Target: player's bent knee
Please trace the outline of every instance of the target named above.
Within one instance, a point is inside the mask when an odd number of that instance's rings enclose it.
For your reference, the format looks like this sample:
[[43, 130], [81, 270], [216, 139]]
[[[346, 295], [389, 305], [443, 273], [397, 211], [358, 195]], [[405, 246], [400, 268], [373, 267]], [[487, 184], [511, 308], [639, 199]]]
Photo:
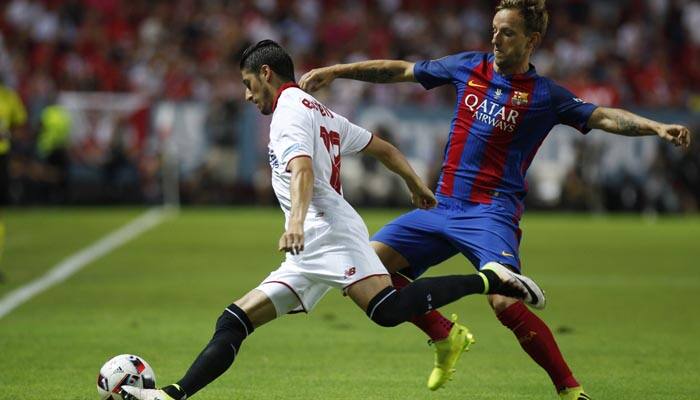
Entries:
[[404, 322], [409, 318], [408, 309], [400, 304], [398, 293], [394, 287], [387, 287], [374, 296], [369, 303], [366, 312], [371, 320], [380, 326], [385, 327], [394, 327]]
[[[278, 316], [276, 306], [271, 299], [272, 296], [269, 293], [262, 291], [260, 287], [252, 290], [234, 303], [238, 307], [244, 312], [256, 328], [274, 319]], [[280, 284], [285, 292], [289, 292], [290, 290]]]
[[394, 327], [400, 324], [406, 320], [400, 319], [395, 316], [385, 312], [380, 312], [375, 313], [375, 315], [370, 319], [378, 325], [384, 327]]
[[244, 311], [233, 303], [224, 310], [218, 319], [216, 325], [215, 336], [220, 335], [227, 336], [233, 334], [236, 336], [241, 336], [243, 339], [252, 333], [254, 329], [253, 325]]
[[500, 295], [488, 295], [488, 301], [491, 307], [496, 314], [499, 314], [512, 305], [519, 301], [519, 300], [513, 298]]

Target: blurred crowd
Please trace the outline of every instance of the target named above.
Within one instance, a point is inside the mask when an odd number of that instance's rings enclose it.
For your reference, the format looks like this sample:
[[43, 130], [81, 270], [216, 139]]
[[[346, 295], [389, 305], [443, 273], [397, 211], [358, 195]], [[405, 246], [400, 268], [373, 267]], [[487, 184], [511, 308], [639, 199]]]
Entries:
[[[20, 204], [48, 201], [70, 202], [80, 200], [75, 170], [94, 169], [99, 177], [123, 176], [128, 201], [157, 200], [152, 184], [159, 170], [143, 115], [121, 117], [104, 146], [97, 146], [94, 157], [83, 156], [91, 136], [56, 141], [48, 151], [39, 151], [39, 139], [48, 127], [42, 121], [46, 108], [57, 104], [58, 93], [103, 91], [136, 93], [152, 104], [164, 101], [205, 103], [207, 111], [204, 126], [208, 153], [201, 167], [183, 184], [184, 200], [212, 202], [244, 201], [247, 196], [265, 196], [265, 180], [233, 173], [221, 173], [217, 168], [234, 168], [245, 152], [240, 142], [244, 104], [237, 57], [247, 45], [268, 37], [283, 44], [293, 56], [298, 76], [316, 66], [374, 58], [425, 59], [466, 50], [490, 50], [490, 25], [496, 0], [379, 0], [375, 1], [321, 0], [6, 0], [0, 6], [0, 79], [18, 94], [27, 110], [27, 123], [13, 130], [10, 168], [13, 203]], [[589, 101], [608, 106], [682, 109], [691, 121], [700, 111], [700, 2], [689, 0], [549, 0], [550, 27], [533, 60], [540, 74], [550, 76]], [[335, 110], [352, 118], [360, 105], [451, 108], [454, 102], [452, 89], [425, 91], [418, 85], [371, 85], [341, 80], [329, 91], [319, 95]], [[698, 208], [698, 149], [681, 157], [661, 146], [654, 178], [670, 188], [681, 187], [683, 201], [672, 207], [653, 207], [673, 211]], [[625, 198], [617, 192], [605, 196], [607, 182], [592, 182], [587, 169], [596, 169], [584, 143], [562, 200], [588, 208], [608, 207], [609, 199]], [[93, 191], [96, 201], [118, 201], [121, 196], [99, 187]], [[593, 185], [604, 200], [591, 200], [575, 182], [587, 188]], [[694, 164], [695, 176], [680, 178], [672, 172]], [[202, 182], [218, 195], [195, 189]], [[56, 161], [48, 165], [49, 156], [57, 150]], [[694, 201], [687, 200], [685, 193], [694, 193]], [[622, 199], [620, 209], [631, 208]], [[251, 170], [264, 169], [264, 161]]]

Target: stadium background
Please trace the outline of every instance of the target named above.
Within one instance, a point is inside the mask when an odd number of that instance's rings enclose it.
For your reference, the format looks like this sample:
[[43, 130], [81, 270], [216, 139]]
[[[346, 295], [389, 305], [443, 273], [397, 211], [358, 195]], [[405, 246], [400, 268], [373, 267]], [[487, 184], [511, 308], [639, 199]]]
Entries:
[[[226, 1], [11, 0], [0, 5], [0, 77], [19, 93], [28, 111], [28, 123], [14, 131], [11, 158], [11, 197], [13, 204], [159, 203], [163, 196], [164, 137], [176, 137], [181, 201], [188, 204], [272, 203], [265, 149], [268, 120], [244, 102], [236, 55], [250, 43], [269, 37], [281, 42], [293, 55], [298, 76], [313, 67], [370, 58], [431, 59], [466, 49], [488, 50], [492, 1]], [[559, 81], [581, 97], [601, 105], [625, 107], [662, 121], [684, 123], [697, 132], [700, 124], [700, 4], [696, 1], [647, 0], [609, 1], [548, 1], [552, 19], [546, 38], [533, 59], [538, 71]], [[680, 152], [655, 139], [632, 140], [595, 133], [586, 137], [558, 128], [545, 144], [530, 172], [529, 207], [602, 211], [693, 212], [700, 202], [700, 145], [697, 140], [689, 152]], [[332, 108], [398, 144], [426, 179], [436, 180], [453, 104], [452, 88], [425, 92], [419, 85], [372, 85], [342, 80], [317, 95]], [[405, 196], [395, 196], [401, 185], [369, 159], [345, 161], [343, 182], [347, 196], [357, 205], [406, 205]], [[65, 135], [42, 123], [44, 108], [58, 102], [71, 116]], [[66, 136], [41, 147], [42, 136]]]
[[[155, 368], [160, 384], [175, 381], [207, 340], [221, 308], [264, 278], [283, 256], [274, 251], [283, 218], [271, 195], [265, 149], [268, 120], [244, 102], [236, 55], [248, 44], [271, 36], [291, 50], [299, 75], [315, 66], [374, 57], [420, 59], [468, 49], [487, 49], [493, 1], [362, 1], [280, 0], [238, 1], [0, 0], [0, 78], [20, 95], [28, 113], [27, 123], [13, 130], [10, 156], [10, 207], [0, 211], [7, 233], [0, 271], [0, 400], [95, 399], [95, 376], [101, 364], [117, 353], [141, 354]], [[525, 270], [546, 288], [550, 303], [540, 315], [552, 328], [569, 364], [594, 398], [697, 399], [699, 355], [697, 239], [700, 235], [700, 139], [685, 153], [652, 138], [633, 139], [593, 132], [585, 136], [559, 127], [547, 139], [530, 171], [529, 209], [554, 211], [525, 213], [522, 253]], [[454, 312], [476, 333], [478, 344], [460, 361], [454, 381], [438, 393], [427, 392], [424, 381], [432, 365], [432, 351], [422, 334], [407, 324], [388, 330], [371, 325], [360, 311], [338, 293], [330, 293], [312, 314], [284, 318], [252, 335], [234, 368], [196, 397], [204, 400], [253, 399], [363, 398], [537, 400], [556, 397], [545, 373], [524, 354], [508, 330], [501, 327], [482, 298], [473, 297], [444, 308], [447, 314]], [[683, 0], [547, 1], [552, 23], [534, 62], [540, 72], [552, 76], [582, 96], [600, 104], [625, 107], [663, 121], [686, 123], [697, 136], [700, 124], [700, 2]], [[425, 91], [417, 85], [371, 85], [341, 80], [317, 95], [332, 108], [397, 143], [425, 178], [434, 181], [452, 113], [451, 89]], [[372, 233], [408, 207], [401, 185], [369, 159], [343, 159], [345, 193], [359, 208]], [[459, 256], [430, 271], [432, 275], [465, 273], [465, 261]], [[226, 207], [182, 207], [179, 213], [162, 212], [158, 205], [169, 202]], [[40, 288], [27, 298], [25, 289]]]

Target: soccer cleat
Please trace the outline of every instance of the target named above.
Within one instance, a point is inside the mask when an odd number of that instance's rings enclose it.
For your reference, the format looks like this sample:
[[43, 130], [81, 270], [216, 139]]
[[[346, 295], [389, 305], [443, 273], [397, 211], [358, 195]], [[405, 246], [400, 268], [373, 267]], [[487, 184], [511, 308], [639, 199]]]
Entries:
[[586, 394], [582, 386], [578, 386], [571, 388], [567, 388], [563, 390], [558, 393], [561, 400], [591, 400], [591, 397]]
[[457, 317], [454, 313], [451, 318], [453, 325], [447, 338], [442, 340], [433, 342], [435, 346], [435, 365], [429, 377], [427, 385], [430, 390], [436, 390], [443, 386], [447, 381], [451, 379], [455, 371], [454, 367], [462, 353], [469, 350], [469, 346], [475, 342], [474, 336], [470, 332], [467, 327], [456, 323]]
[[[496, 273], [506, 287], [498, 290], [496, 294], [502, 294], [507, 296], [519, 298], [534, 308], [539, 309], [543, 309], [546, 304], [546, 299], [543, 290], [531, 279], [523, 275], [514, 272], [499, 263], [491, 262], [485, 265], [482, 269], [490, 270]], [[513, 296], [513, 291], [508, 289], [515, 289], [519, 295]]]
[[163, 391], [159, 389], [146, 389], [140, 388], [133, 386], [125, 386], [127, 385], [121, 387], [121, 391], [120, 394], [124, 400], [175, 400]]

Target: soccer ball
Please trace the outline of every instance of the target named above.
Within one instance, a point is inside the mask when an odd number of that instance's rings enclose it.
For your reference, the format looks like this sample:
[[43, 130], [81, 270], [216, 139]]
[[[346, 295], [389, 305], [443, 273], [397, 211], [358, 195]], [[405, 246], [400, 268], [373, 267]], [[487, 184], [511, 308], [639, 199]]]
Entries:
[[123, 354], [114, 357], [105, 363], [101, 368], [97, 378], [97, 390], [101, 400], [122, 400], [120, 393], [122, 385], [127, 385], [145, 388], [155, 388], [155, 375], [153, 370], [147, 362], [138, 356], [127, 354]]

